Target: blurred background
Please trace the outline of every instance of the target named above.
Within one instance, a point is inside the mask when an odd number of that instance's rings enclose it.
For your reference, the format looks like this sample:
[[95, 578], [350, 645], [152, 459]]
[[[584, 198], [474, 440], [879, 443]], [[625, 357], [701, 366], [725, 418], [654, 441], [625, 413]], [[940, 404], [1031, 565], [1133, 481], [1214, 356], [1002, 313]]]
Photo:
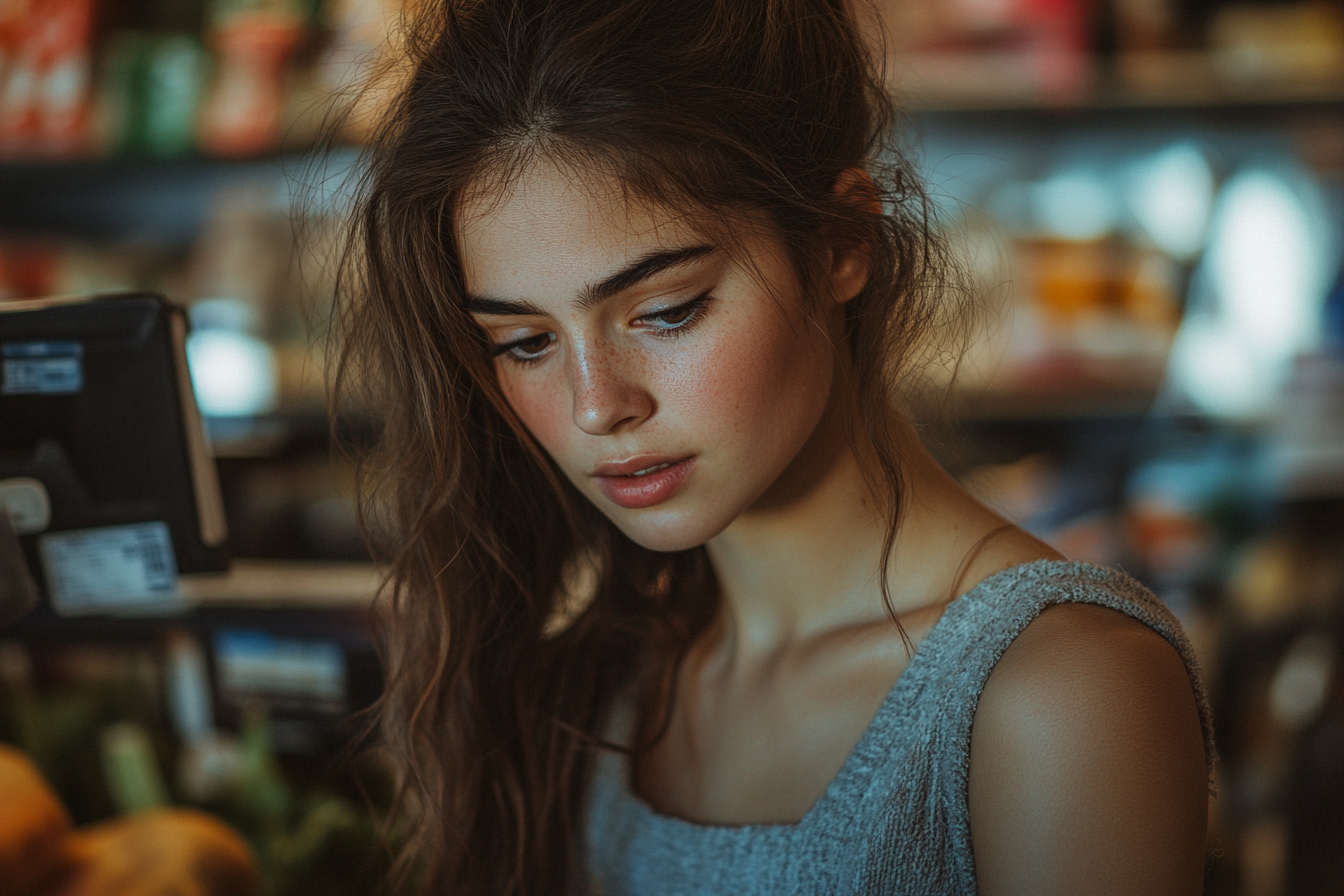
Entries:
[[[931, 445], [953, 473], [1003, 513], [1077, 558], [1120, 566], [1145, 581], [1176, 611], [1198, 648], [1214, 702], [1221, 758], [1211, 820], [1206, 893], [1245, 896], [1344, 892], [1344, 241], [1344, 3], [1199, 0], [882, 0], [891, 86], [905, 112], [898, 140], [929, 181], [941, 226], [962, 251], [980, 306], [961, 361], [937, 364], [911, 400]], [[0, 0], [0, 299], [127, 287], [155, 289], [190, 306], [189, 364], [216, 454], [236, 561], [229, 576], [183, 579], [189, 611], [167, 619], [34, 616], [0, 635], [0, 739], [28, 750], [81, 824], [156, 804], [204, 805], [248, 836], [263, 864], [267, 893], [366, 892], [383, 859], [371, 846], [387, 770], [341, 751], [381, 684], [364, 611], [378, 580], [356, 533], [351, 471], [331, 455], [323, 389], [323, 326], [331, 304], [334, 243], [363, 137], [396, 64], [397, 0]], [[375, 432], [376, 420], [339, 420], [355, 439]]]

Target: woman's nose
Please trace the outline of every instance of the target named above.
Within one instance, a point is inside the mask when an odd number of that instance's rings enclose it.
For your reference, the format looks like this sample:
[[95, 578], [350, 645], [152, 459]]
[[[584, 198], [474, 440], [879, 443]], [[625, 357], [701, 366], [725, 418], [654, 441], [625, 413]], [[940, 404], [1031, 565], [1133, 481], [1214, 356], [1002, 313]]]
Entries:
[[652, 414], [655, 404], [633, 364], [618, 352], [598, 352], [579, 350], [572, 357], [573, 416], [575, 424], [584, 432], [593, 435], [609, 434], [637, 425]]

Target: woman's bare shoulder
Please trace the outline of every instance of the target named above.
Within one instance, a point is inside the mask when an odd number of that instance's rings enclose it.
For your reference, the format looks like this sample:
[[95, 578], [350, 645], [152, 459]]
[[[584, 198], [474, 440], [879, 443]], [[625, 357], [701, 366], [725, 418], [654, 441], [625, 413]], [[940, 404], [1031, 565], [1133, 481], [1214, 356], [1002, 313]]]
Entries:
[[968, 794], [976, 864], [982, 893], [1198, 893], [1201, 888], [1207, 808], [1207, 778], [1202, 734], [1190, 678], [1177, 650], [1156, 631], [1116, 610], [1085, 604], [1063, 604], [1046, 610], [1013, 642], [994, 669], [981, 696], [974, 721]]
[[1098, 677], [1100, 686], [1112, 682], [1118, 671], [1141, 676], [1171, 679], [1190, 694], [1190, 684], [1184, 664], [1175, 648], [1159, 633], [1144, 623], [1118, 610], [1094, 604], [1073, 602], [1052, 605], [1043, 611], [1013, 642], [995, 667], [985, 693], [1031, 688], [1046, 679], [1057, 684], [1061, 676], [1084, 682]]

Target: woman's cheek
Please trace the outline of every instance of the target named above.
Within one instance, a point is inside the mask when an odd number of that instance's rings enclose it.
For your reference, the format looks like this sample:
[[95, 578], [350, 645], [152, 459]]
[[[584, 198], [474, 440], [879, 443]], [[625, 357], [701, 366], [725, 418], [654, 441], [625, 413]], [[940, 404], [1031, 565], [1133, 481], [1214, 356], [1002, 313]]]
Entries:
[[558, 463], [565, 467], [562, 440], [568, 428], [573, 428], [572, 412], [562, 386], [546, 375], [530, 375], [526, 372], [502, 372], [500, 377], [502, 391], [511, 408], [531, 434]]
[[737, 338], [728, 343], [719, 341], [682, 368], [683, 382], [678, 384], [679, 393], [693, 400], [700, 412], [712, 416], [719, 427], [729, 424], [732, 430], [750, 426], [750, 419], [764, 413], [770, 416], [794, 374], [791, 367], [800, 359], [796, 356], [793, 335], [787, 327], [758, 327], [754, 331], [739, 327], [738, 333], [752, 334], [750, 338]]

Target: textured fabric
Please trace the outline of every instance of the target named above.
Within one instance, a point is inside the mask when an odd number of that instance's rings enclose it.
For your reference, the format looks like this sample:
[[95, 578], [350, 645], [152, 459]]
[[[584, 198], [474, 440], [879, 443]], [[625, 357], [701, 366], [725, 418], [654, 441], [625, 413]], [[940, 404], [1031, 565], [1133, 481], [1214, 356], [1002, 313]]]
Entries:
[[588, 808], [585, 874], [590, 892], [602, 896], [644, 896], [790, 894], [901, 894], [974, 894], [977, 888], [970, 836], [967, 790], [971, 728], [978, 700], [993, 667], [1011, 643], [1040, 612], [1051, 605], [1072, 602], [1102, 605], [1122, 612], [1152, 627], [1177, 649], [1186, 665], [1199, 709], [1210, 768], [1214, 757], [1209, 707], [1194, 654], [1174, 617], [1147, 589], [1120, 573], [1079, 563], [1040, 561], [996, 573], [950, 604], [892, 688], [827, 791], [799, 823], [733, 826], [700, 825], [658, 814], [631, 793], [624, 756], [605, 753], [596, 770]]

